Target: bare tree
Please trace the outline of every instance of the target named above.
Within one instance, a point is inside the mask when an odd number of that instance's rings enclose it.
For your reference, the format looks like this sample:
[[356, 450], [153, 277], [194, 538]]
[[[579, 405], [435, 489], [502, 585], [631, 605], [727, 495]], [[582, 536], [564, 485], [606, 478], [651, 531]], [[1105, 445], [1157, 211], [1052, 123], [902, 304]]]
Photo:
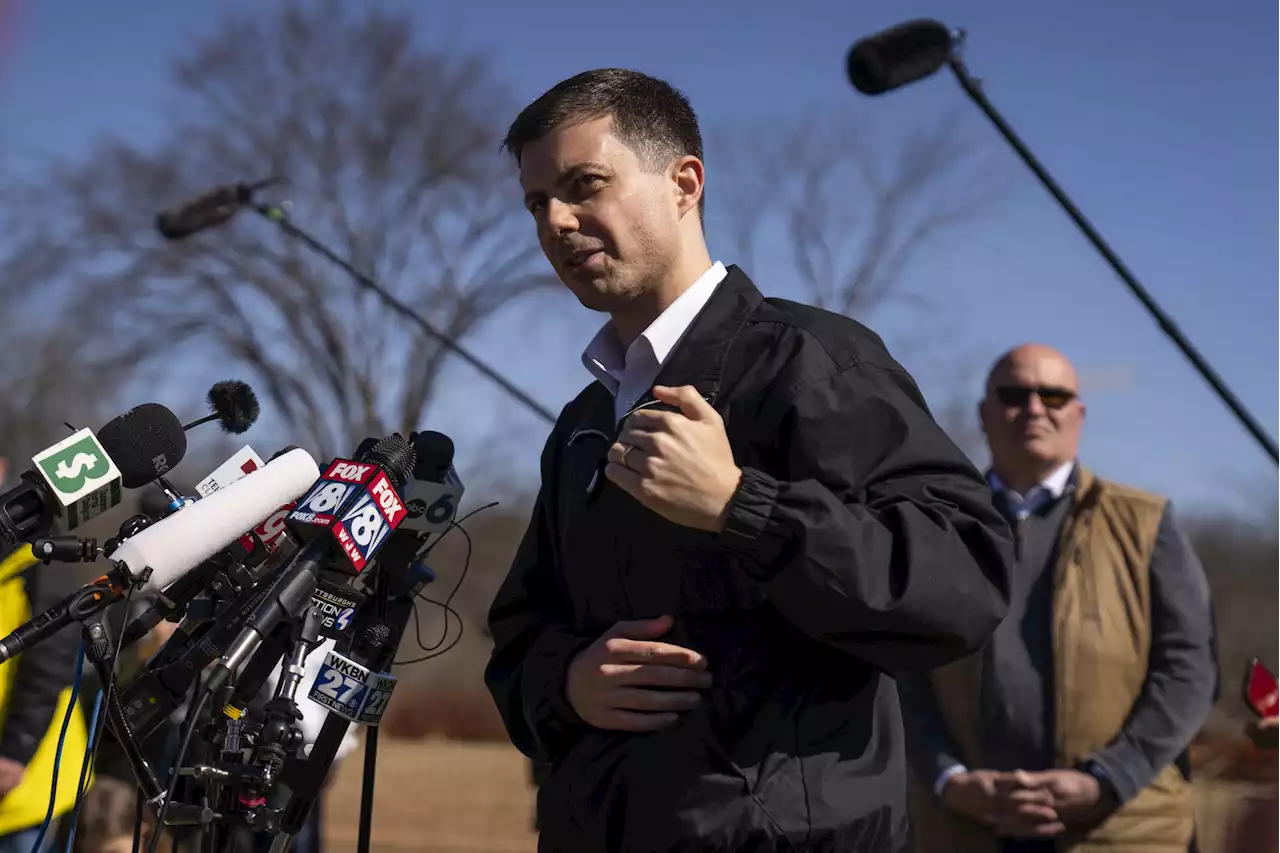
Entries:
[[763, 128], [753, 133], [737, 133], [717, 155], [725, 160], [728, 178], [712, 188], [713, 204], [724, 204], [727, 234], [738, 257], [745, 263], [761, 260], [755, 248], [763, 231], [773, 233], [791, 248], [788, 267], [813, 304], [838, 313], [867, 315], [898, 288], [907, 265], [940, 235], [971, 220], [999, 194], [953, 117], [912, 133], [895, 146], [895, 153], [886, 159], [873, 147], [866, 131], [850, 122], [810, 118], [785, 129]]
[[60, 260], [101, 312], [115, 346], [102, 357], [135, 364], [158, 355], [169, 358], [173, 346], [246, 367], [265, 401], [310, 448], [327, 453], [347, 451], [365, 436], [420, 427], [449, 351], [395, 314], [340, 271], [265, 221], [245, 212], [224, 227], [174, 243], [164, 243], [153, 228], [154, 213], [213, 186], [280, 175], [289, 179], [288, 208], [296, 222], [457, 340], [469, 336], [510, 303], [551, 283], [514, 198], [509, 168], [496, 149], [510, 105], [480, 60], [421, 49], [409, 17], [339, 2], [286, 4], [280, 11], [228, 18], [220, 30], [181, 52], [173, 71], [178, 106], [172, 129], [160, 143], [145, 152], [118, 141], [103, 142], [86, 161], [56, 170], [40, 197], [57, 200], [56, 219], [64, 224]]
[[[972, 354], [957, 350], [961, 343], [945, 318], [930, 310], [933, 300], [928, 293], [908, 293], [902, 284], [909, 266], [941, 238], [977, 220], [1002, 192], [976, 146], [968, 143], [955, 116], [915, 130], [889, 145], [875, 145], [865, 126], [850, 121], [812, 117], [785, 128], [770, 126], [720, 139], [715, 155], [727, 177], [709, 187], [711, 207], [741, 263], [770, 270], [782, 268], [812, 305], [864, 320], [890, 300], [920, 318], [905, 325], [914, 327], [927, 320], [930, 329], [895, 341], [894, 353], [917, 377], [941, 377], [941, 403], [931, 401], [936, 419], [977, 465], [985, 458], [985, 443], [975, 419], [976, 399], [960, 390], [972, 385]], [[786, 246], [772, 257], [762, 257], [756, 246]], [[940, 340], [948, 345], [944, 354], [936, 346]]]
[[0, 340], [4, 341], [6, 356], [0, 360], [0, 453], [7, 459], [9, 481], [29, 465], [31, 455], [70, 434], [69, 428], [97, 427], [114, 415], [116, 384], [124, 378], [123, 370], [95, 362], [94, 353], [104, 342], [99, 328], [92, 320], [92, 311], [58, 310], [67, 303], [58, 286], [58, 247], [46, 228], [26, 215], [18, 196], [0, 192], [0, 298], [6, 309], [0, 316]]

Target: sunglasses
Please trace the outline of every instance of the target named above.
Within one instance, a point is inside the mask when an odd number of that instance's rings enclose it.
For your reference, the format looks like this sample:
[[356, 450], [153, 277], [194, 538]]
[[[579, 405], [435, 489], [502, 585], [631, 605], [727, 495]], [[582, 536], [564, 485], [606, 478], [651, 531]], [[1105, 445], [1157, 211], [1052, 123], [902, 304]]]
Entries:
[[1008, 407], [1025, 407], [1028, 403], [1032, 394], [1038, 396], [1042, 404], [1047, 408], [1053, 410], [1061, 409], [1077, 397], [1075, 392], [1065, 388], [1046, 386], [1031, 387], [1012, 385], [997, 386], [994, 390], [994, 394], [1001, 404]]

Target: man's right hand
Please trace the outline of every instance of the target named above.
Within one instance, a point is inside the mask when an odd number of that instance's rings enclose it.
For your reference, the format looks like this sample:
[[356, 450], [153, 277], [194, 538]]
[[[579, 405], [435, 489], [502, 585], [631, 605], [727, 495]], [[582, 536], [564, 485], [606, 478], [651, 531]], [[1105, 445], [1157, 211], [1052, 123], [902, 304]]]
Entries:
[[977, 770], [953, 774], [946, 782], [942, 791], [943, 802], [948, 808], [994, 829], [1000, 837], [1019, 838], [1052, 838], [1066, 829], [1051, 804], [1049, 792], [1019, 788], [1018, 781], [1022, 772], [1006, 773], [988, 770]]
[[701, 701], [698, 691], [712, 684], [705, 658], [696, 651], [654, 640], [671, 630], [675, 621], [669, 615], [653, 619], [618, 622], [569, 664], [565, 694], [569, 703], [583, 720], [596, 728], [636, 732], [654, 731], [674, 723], [680, 712], [692, 709]]

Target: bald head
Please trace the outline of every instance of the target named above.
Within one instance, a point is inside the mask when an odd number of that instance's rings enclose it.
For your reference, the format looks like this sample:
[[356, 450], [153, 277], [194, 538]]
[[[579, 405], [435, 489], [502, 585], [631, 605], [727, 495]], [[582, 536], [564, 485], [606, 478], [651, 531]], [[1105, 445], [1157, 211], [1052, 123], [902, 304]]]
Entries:
[[1036, 343], [1025, 343], [1003, 354], [993, 365], [987, 377], [986, 392], [990, 396], [994, 387], [1015, 377], [1024, 377], [1034, 374], [1042, 381], [1046, 380], [1079, 394], [1078, 378], [1075, 368], [1063, 353], [1048, 345]]
[[979, 411], [997, 475], [1012, 488], [1022, 491], [1039, 482], [1056, 468], [1076, 457], [1086, 409], [1079, 397], [1079, 383], [1076, 370], [1065, 355], [1052, 347], [1037, 343], [1026, 343], [1007, 352], [996, 361], [988, 376], [985, 395]]

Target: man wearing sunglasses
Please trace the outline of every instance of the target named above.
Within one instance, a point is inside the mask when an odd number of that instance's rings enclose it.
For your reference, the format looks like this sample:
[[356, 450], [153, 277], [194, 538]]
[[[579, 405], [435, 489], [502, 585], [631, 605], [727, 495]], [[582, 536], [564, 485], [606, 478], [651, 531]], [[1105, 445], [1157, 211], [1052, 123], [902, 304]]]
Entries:
[[918, 785], [914, 819], [917, 850], [980, 853], [1120, 849], [1133, 853], [1181, 853], [1195, 848], [1192, 800], [1185, 751], [1208, 715], [1218, 688], [1209, 589], [1201, 566], [1163, 498], [1099, 478], [1076, 460], [1086, 412], [1073, 366], [1059, 351], [1031, 343], [1008, 352], [993, 366], [979, 412], [992, 460], [988, 476], [998, 507], [1015, 529], [1016, 561], [1009, 613], [984, 651], [923, 676], [900, 680], [909, 756]]

